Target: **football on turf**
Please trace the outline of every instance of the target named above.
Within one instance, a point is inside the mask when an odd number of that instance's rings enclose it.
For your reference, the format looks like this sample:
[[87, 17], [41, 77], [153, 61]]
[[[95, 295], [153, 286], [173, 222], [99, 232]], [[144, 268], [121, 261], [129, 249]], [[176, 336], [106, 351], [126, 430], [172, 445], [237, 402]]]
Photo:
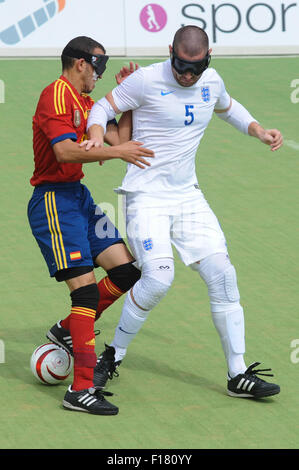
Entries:
[[52, 385], [59, 384], [69, 376], [73, 367], [73, 360], [71, 355], [67, 351], [52, 343], [46, 343], [36, 348], [31, 356], [30, 365], [33, 373], [37, 380], [44, 384], [48, 384]]

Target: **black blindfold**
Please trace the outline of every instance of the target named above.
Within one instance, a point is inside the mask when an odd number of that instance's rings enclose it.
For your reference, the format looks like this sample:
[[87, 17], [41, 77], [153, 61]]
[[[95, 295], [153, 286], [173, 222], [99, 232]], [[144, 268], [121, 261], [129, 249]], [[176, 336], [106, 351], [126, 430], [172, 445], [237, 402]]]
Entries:
[[201, 75], [208, 67], [210, 63], [211, 57], [209, 53], [201, 60], [197, 61], [187, 61], [183, 59], [176, 55], [174, 48], [173, 48], [172, 52], [171, 63], [174, 68], [177, 72], [177, 73], [181, 75], [187, 72], [191, 72], [195, 75]]
[[95, 71], [99, 76], [103, 74], [106, 68], [106, 64], [109, 58], [109, 56], [100, 54], [90, 54], [86, 52], [80, 50], [74, 49], [68, 46], [66, 46], [63, 51], [62, 54], [63, 55], [74, 58], [80, 59], [82, 58], [87, 62], [91, 64]]

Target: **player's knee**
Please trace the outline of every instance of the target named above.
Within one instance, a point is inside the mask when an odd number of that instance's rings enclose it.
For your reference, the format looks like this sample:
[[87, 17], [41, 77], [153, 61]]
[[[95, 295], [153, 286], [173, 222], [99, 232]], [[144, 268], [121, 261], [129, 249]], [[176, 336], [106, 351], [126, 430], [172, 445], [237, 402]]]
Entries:
[[163, 298], [167, 293], [174, 279], [174, 264], [172, 258], [159, 258], [161, 259], [151, 260], [143, 265], [141, 278], [136, 284], [133, 289], [133, 296], [136, 303], [144, 310], [150, 310], [156, 306]]
[[130, 262], [115, 267], [107, 271], [107, 274], [109, 278], [121, 291], [126, 292], [140, 279], [141, 275], [141, 271], [135, 267], [134, 262]]
[[140, 281], [134, 286], [133, 291], [133, 297], [136, 304], [144, 310], [152, 310], [163, 298], [167, 293], [170, 286], [150, 277], [141, 277]]
[[167, 286], [170, 287], [174, 279], [174, 262], [172, 258], [157, 258], [159, 259], [154, 259], [144, 263], [142, 267], [142, 278], [149, 277], [152, 279], [154, 279]]
[[201, 260], [197, 265], [197, 269], [193, 264], [193, 269], [196, 268], [207, 285], [211, 303], [222, 303], [239, 302], [240, 298], [237, 282], [236, 272], [227, 255], [223, 253], [218, 253]]

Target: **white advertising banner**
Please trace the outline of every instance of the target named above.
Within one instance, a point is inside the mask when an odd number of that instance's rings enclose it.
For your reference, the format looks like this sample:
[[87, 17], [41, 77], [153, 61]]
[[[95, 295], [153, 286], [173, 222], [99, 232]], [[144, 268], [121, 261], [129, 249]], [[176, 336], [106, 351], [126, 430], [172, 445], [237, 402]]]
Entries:
[[103, 44], [109, 53], [117, 55], [125, 55], [125, 47], [124, 0], [0, 0], [0, 55], [59, 55], [66, 44], [73, 38], [77, 36], [89, 36]]
[[197, 25], [205, 29], [209, 36], [214, 55], [229, 54], [299, 54], [299, 3], [291, 0], [266, 0], [262, 2], [251, 0], [211, 0], [190, 1], [186, 0], [156, 0], [152, 3], [144, 0], [0, 0], [0, 56], [45, 56], [58, 55], [69, 40], [76, 36], [83, 35], [89, 36], [103, 43], [109, 55], [145, 56], [168, 55], [168, 46], [172, 41], [175, 32], [181, 25], [192, 24]]
[[229, 2], [222, 0], [204, 0], [198, 1], [176, 0], [161, 0], [156, 3], [149, 3], [139, 0], [127, 0], [126, 5], [126, 49], [129, 56], [138, 48], [141, 56], [152, 46], [152, 54], [166, 53], [169, 49], [165, 47], [171, 42], [175, 31], [183, 25], [192, 24], [202, 27], [207, 32], [214, 54], [238, 53], [242, 54], [257, 53], [299, 53], [299, 3], [286, 0], [270, 0], [263, 2], [248, 0], [233, 0]]

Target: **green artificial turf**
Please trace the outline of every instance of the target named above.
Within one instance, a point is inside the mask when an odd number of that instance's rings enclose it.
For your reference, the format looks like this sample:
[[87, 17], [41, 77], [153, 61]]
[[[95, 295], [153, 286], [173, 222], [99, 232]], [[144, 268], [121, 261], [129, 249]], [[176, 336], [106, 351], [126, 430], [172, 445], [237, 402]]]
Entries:
[[[0, 364], [0, 449], [189, 449], [260, 449], [299, 448], [298, 364], [291, 361], [291, 340], [299, 338], [298, 291], [298, 211], [299, 189], [298, 178], [299, 148], [298, 125], [299, 105], [291, 102], [291, 81], [298, 77], [298, 58], [236, 59], [213, 59], [212, 64], [222, 76], [230, 94], [248, 108], [264, 127], [281, 129], [287, 143], [277, 152], [271, 153], [268, 147], [254, 139], [243, 135], [216, 117], [211, 122], [198, 151], [197, 170], [200, 186], [221, 224], [226, 236], [231, 259], [236, 268], [246, 324], [246, 364], [257, 361], [273, 369], [275, 382], [281, 385], [281, 395], [258, 401], [228, 397], [226, 393], [226, 366], [219, 339], [211, 319], [206, 288], [199, 276], [181, 263], [175, 252], [176, 278], [168, 294], [150, 315], [143, 328], [130, 346], [117, 378], [108, 384], [114, 395], [110, 400], [121, 408], [118, 416], [102, 417], [67, 411], [62, 408], [62, 399], [72, 376], [58, 387], [39, 384], [31, 373], [29, 362], [33, 350], [46, 341], [45, 333], [57, 320], [69, 314], [70, 300], [66, 287], [49, 278], [47, 269], [27, 222], [27, 204], [32, 192], [29, 182], [33, 168], [31, 121], [41, 90], [60, 75], [59, 60], [0, 60], [0, 78], [5, 82], [5, 103], [0, 105], [1, 158], [0, 241], [1, 265], [0, 292], [1, 298], [0, 337], [5, 347], [5, 362]], [[115, 222], [121, 224], [121, 203], [113, 190], [121, 181], [125, 171], [124, 161], [85, 165], [85, 181], [96, 202], [115, 209]], [[96, 352], [101, 353], [105, 342], [112, 340], [123, 302], [123, 297], [106, 311], [97, 326], [102, 332], [96, 339]], [[114, 75], [127, 60], [112, 59], [104, 76], [92, 96], [97, 100], [114, 86]], [[105, 273], [98, 268], [96, 275], [99, 280]], [[140, 65], [150, 64], [151, 60], [139, 60]]]

